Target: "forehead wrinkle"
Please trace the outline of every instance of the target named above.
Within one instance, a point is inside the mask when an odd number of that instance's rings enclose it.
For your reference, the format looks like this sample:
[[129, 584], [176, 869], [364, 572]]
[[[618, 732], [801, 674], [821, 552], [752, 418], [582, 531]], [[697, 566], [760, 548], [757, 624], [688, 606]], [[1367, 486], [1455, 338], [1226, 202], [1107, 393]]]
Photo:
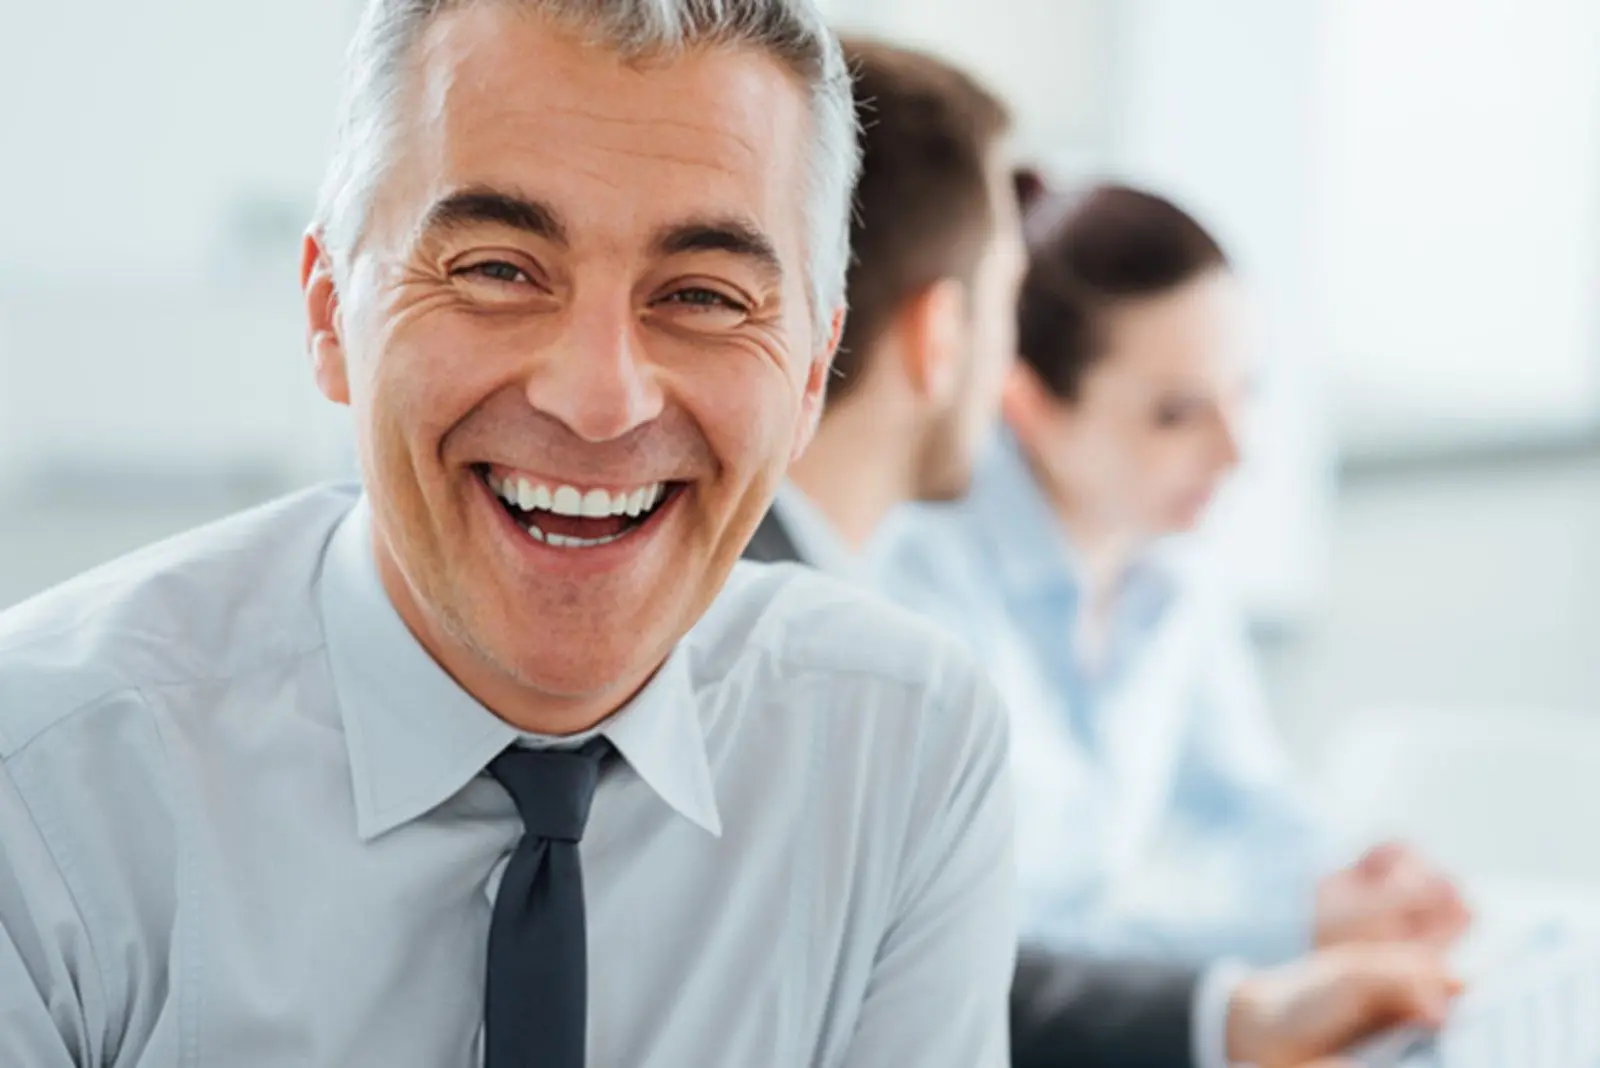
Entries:
[[723, 174], [733, 174], [735, 169], [723, 162], [707, 160], [669, 152], [657, 152], [646, 148], [617, 146], [603, 148], [599, 150], [609, 155], [627, 159], [638, 159], [670, 163]]
[[[550, 144], [564, 141], [570, 149], [560, 155], [565, 165], [582, 167], [579, 159], [586, 151], [656, 161], [733, 174], [760, 160], [761, 152], [752, 141], [725, 128], [684, 121], [613, 116], [579, 109], [557, 108], [528, 109], [501, 105], [492, 109], [465, 108], [461, 114], [467, 121], [458, 125], [453, 133], [447, 133], [451, 155], [460, 156], [463, 149], [475, 155], [484, 146], [496, 151], [546, 153]], [[580, 126], [588, 124], [598, 125], [575, 138], [558, 131], [563, 126]], [[494, 130], [494, 137], [481, 137], [484, 130]]]
[[711, 138], [737, 148], [740, 154], [747, 159], [757, 159], [759, 154], [757, 147], [743, 135], [732, 130], [691, 121], [661, 117], [642, 118], [633, 116], [611, 115], [585, 108], [573, 106], [552, 108], [552, 112], [557, 116], [625, 128], [619, 133], [626, 133], [638, 128], [659, 133], [678, 132], [699, 139]]

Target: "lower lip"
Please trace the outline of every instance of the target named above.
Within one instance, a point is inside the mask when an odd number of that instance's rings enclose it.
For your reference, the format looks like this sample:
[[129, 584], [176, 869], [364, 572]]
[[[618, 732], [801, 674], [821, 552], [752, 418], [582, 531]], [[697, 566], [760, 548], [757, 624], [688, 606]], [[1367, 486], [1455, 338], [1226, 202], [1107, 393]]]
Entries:
[[537, 540], [515, 520], [481, 478], [475, 478], [487, 507], [493, 512], [506, 534], [531, 563], [544, 570], [557, 570], [569, 577], [610, 571], [625, 565], [645, 551], [669, 515], [674, 512], [685, 491], [681, 486], [643, 522], [615, 540], [597, 545], [578, 547], [557, 547]]

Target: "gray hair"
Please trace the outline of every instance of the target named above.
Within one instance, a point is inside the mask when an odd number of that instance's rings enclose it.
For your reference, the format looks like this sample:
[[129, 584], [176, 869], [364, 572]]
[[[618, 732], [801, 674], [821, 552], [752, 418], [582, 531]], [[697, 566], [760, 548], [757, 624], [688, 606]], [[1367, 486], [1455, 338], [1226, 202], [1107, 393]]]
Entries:
[[[812, 140], [806, 203], [809, 294], [819, 326], [844, 304], [849, 252], [849, 213], [860, 158], [850, 76], [840, 45], [811, 0], [495, 0], [557, 21], [626, 58], [677, 54], [698, 46], [751, 46], [772, 55], [796, 75], [809, 90]], [[382, 180], [404, 120], [400, 114], [416, 44], [436, 15], [480, 0], [369, 0], [350, 48], [345, 93], [341, 107], [334, 154], [320, 196], [316, 221], [337, 261], [351, 255], [364, 236], [376, 187]]]

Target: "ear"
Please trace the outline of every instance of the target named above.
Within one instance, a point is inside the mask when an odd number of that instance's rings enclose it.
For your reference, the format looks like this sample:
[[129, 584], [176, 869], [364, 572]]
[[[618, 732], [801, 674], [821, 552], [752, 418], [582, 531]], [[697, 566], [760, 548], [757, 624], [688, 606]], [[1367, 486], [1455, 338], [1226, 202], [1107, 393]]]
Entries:
[[349, 378], [346, 353], [341, 335], [339, 296], [332, 266], [332, 259], [319, 232], [313, 228], [304, 238], [301, 271], [301, 280], [307, 316], [307, 346], [318, 388], [329, 400], [342, 405], [350, 404]]
[[950, 403], [962, 379], [961, 370], [962, 353], [966, 345], [966, 318], [967, 296], [964, 284], [954, 279], [943, 279], [921, 290], [902, 309], [898, 323], [907, 380], [918, 399], [932, 406], [944, 407]]
[[813, 358], [808, 367], [801, 400], [800, 422], [789, 459], [790, 464], [799, 459], [814, 437], [826, 406], [827, 388], [832, 375], [833, 361], [840, 343], [846, 319], [846, 310], [841, 308], [835, 311], [831, 320], [829, 337], [825, 347]]

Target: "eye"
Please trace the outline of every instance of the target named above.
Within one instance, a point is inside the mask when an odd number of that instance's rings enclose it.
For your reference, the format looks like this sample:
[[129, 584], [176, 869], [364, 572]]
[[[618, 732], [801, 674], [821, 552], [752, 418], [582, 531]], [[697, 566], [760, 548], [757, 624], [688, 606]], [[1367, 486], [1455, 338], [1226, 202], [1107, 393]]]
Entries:
[[1195, 413], [1196, 405], [1186, 401], [1167, 401], [1158, 404], [1155, 410], [1154, 419], [1156, 426], [1162, 429], [1171, 429], [1179, 427], [1191, 420]]
[[467, 265], [457, 269], [453, 274], [458, 277], [465, 277], [505, 284], [518, 284], [531, 283], [531, 279], [524, 270], [508, 262], [491, 260]]
[[695, 286], [675, 291], [664, 298], [664, 303], [699, 309], [731, 311], [742, 314], [747, 313], [749, 309], [741, 302], [719, 291], [704, 287]]

